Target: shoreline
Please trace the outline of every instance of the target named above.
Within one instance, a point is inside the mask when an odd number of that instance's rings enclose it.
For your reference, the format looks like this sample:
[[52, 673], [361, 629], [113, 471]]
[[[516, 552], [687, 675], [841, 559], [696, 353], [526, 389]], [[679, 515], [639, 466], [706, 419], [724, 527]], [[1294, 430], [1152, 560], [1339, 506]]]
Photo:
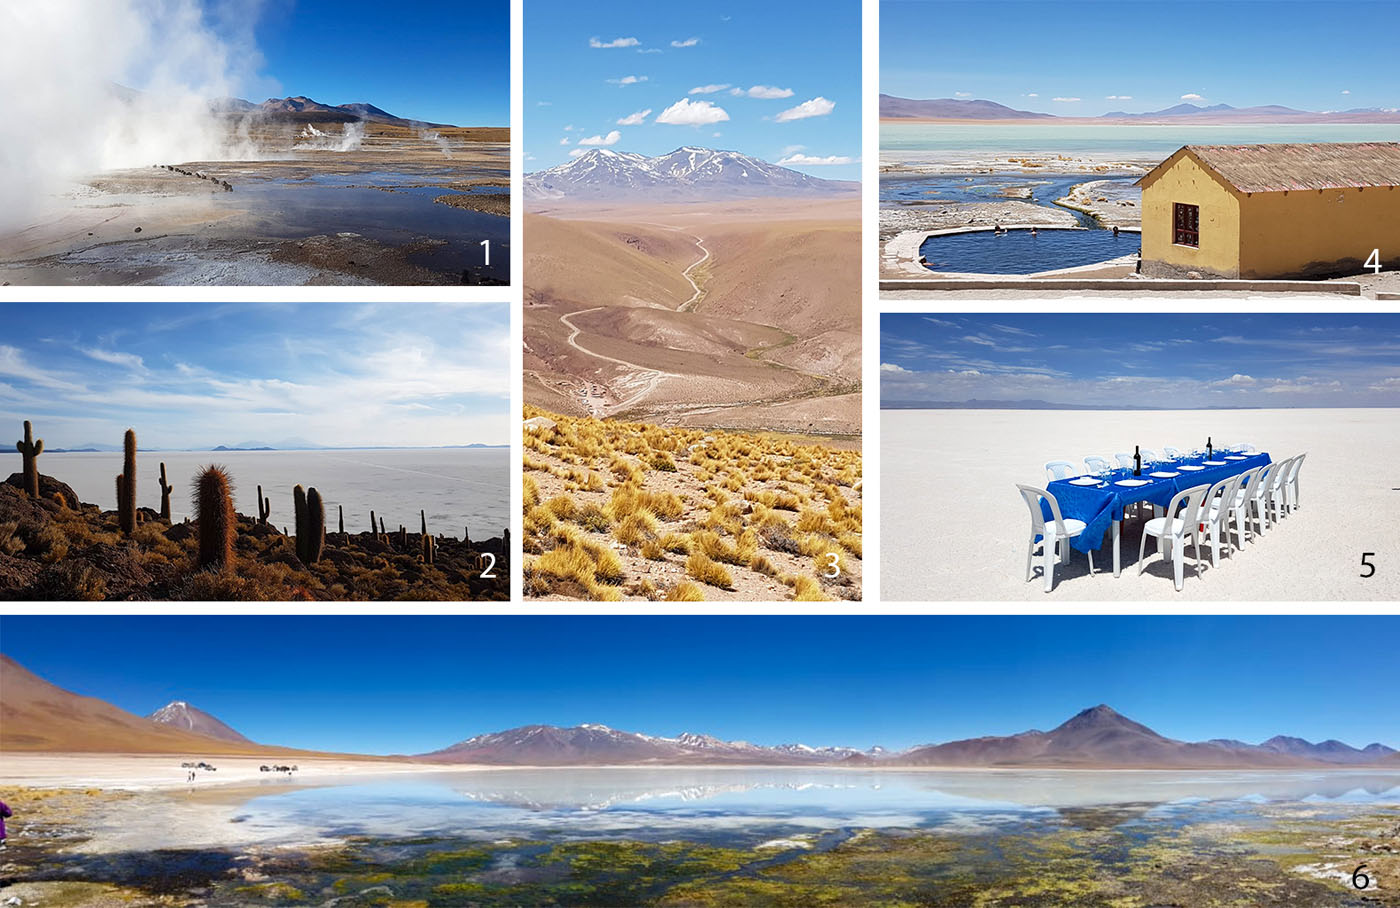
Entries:
[[[839, 763], [705, 763], [553, 765], [436, 763], [397, 757], [303, 757], [293, 753], [255, 757], [243, 755], [163, 755], [2, 751], [0, 755], [0, 778], [6, 786], [24, 789], [91, 789], [151, 793], [193, 790], [229, 795], [245, 791], [268, 791], [270, 781], [280, 790], [334, 786], [376, 776], [427, 774], [472, 774], [508, 771], [529, 772], [620, 772], [805, 771], [851, 773], [930, 773], [1003, 774], [1051, 772], [1073, 774], [1248, 774], [1252, 775], [1393, 774], [1400, 780], [1400, 765], [1370, 764], [1335, 764], [1280, 766], [1156, 767], [1027, 765], [1022, 766], [846, 765]], [[179, 763], [194, 759], [217, 765], [220, 777], [201, 772], [192, 790]], [[260, 772], [257, 766], [281, 761], [294, 762], [299, 767], [296, 775]]]

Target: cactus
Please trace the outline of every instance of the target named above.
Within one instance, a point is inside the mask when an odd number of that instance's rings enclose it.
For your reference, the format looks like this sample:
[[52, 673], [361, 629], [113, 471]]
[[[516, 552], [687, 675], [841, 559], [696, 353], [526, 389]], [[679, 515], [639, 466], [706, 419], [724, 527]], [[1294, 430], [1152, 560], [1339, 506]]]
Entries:
[[398, 546], [401, 551], [407, 551], [408, 545], [408, 541], [406, 527], [400, 525], [398, 537]]
[[435, 543], [433, 537], [426, 534], [423, 534], [421, 544], [423, 562], [428, 565], [433, 565], [435, 560]]
[[233, 544], [236, 518], [233, 504], [231, 480], [223, 466], [210, 465], [198, 473], [195, 482], [195, 504], [198, 527], [198, 564], [200, 568], [228, 569], [233, 563]]
[[387, 531], [385, 527], [384, 521], [382, 515], [379, 519], [379, 530], [380, 534], [385, 540], [387, 543]]
[[270, 499], [264, 498], [261, 486], [257, 485], [257, 501], [259, 514], [258, 523], [265, 526], [267, 525], [270, 514]]
[[120, 473], [116, 477], [116, 487], [117, 509], [119, 515], [122, 510], [122, 500], [124, 492], [124, 478]]
[[297, 557], [305, 563], [305, 556], [306, 552], [304, 545], [308, 531], [307, 526], [307, 497], [304, 487], [299, 484], [294, 487], [294, 522]]
[[469, 550], [470, 548], [470, 544], [469, 527], [464, 526], [464, 534], [463, 539], [464, 547]]
[[136, 526], [136, 462], [137, 442], [134, 430], [129, 428], [124, 435], [124, 464], [118, 506], [119, 527], [123, 534], [129, 536], [134, 533]]
[[339, 533], [342, 538], [345, 536], [345, 529], [343, 511], [343, 505], [338, 505], [339, 523]]
[[171, 518], [170, 496], [174, 486], [167, 484], [166, 470], [164, 462], [160, 463], [160, 478], [161, 500], [160, 517], [169, 522]]
[[305, 541], [303, 542], [302, 530], [298, 532], [299, 555], [304, 564], [316, 564], [323, 555], [325, 536], [325, 512], [322, 498], [318, 490], [313, 487], [306, 492], [304, 529], [305, 533]]
[[375, 512], [371, 510], [370, 518], [371, 528], [371, 535], [374, 539], [378, 540], [378, 530], [376, 526], [376, 521]]
[[37, 467], [37, 458], [43, 451], [43, 439], [36, 440], [32, 439], [32, 426], [30, 421], [26, 420], [23, 424], [24, 438], [16, 443], [16, 449], [22, 455], [23, 487], [30, 497], [37, 499], [39, 495], [39, 475]]

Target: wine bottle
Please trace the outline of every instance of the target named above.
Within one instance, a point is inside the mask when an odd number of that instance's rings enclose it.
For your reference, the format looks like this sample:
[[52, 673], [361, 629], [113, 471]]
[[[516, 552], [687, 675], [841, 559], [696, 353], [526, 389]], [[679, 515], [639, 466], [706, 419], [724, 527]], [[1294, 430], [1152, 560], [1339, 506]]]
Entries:
[[1213, 448], [1211, 440], [1211, 437], [1208, 436], [1207, 447], [1207, 459], [1213, 459]]
[[1134, 464], [1135, 462], [1134, 473], [1134, 477], [1141, 476], [1141, 462], [1140, 447], [1135, 444]]

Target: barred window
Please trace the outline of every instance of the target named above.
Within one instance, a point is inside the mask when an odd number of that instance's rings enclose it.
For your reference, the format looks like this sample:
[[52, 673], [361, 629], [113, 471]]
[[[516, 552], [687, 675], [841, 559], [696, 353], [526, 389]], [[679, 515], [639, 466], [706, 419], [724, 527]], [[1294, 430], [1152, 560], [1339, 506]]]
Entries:
[[1199, 248], [1199, 206], [1180, 203], [1174, 203], [1174, 244], [1195, 247]]

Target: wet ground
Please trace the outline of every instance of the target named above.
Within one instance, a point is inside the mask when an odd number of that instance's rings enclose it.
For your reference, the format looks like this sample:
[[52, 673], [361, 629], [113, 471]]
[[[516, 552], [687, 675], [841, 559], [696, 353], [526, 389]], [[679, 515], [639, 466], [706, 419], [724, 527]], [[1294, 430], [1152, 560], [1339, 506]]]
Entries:
[[0, 897], [47, 905], [336, 905], [462, 906], [595, 905], [743, 906], [882, 905], [1146, 908], [1279, 905], [1288, 908], [1400, 906], [1400, 808], [1372, 803], [1232, 800], [1110, 803], [1035, 811], [977, 810], [903, 827], [839, 826], [818, 831], [782, 820], [734, 824], [714, 815], [682, 835], [672, 828], [620, 837], [579, 836], [565, 824], [539, 827], [526, 836], [487, 835], [464, 829], [454, 834], [378, 836], [347, 832], [331, 843], [128, 851], [94, 848], [87, 826], [101, 810], [129, 811], [143, 795], [102, 793], [21, 795], [10, 849], [0, 853]]
[[0, 284], [187, 284], [240, 285], [321, 284], [504, 284], [509, 282], [509, 146], [494, 142], [456, 142], [446, 152], [437, 144], [391, 137], [370, 137], [359, 148], [343, 152], [306, 148], [277, 153], [266, 160], [186, 162], [97, 175], [50, 202], [45, 212], [20, 229], [0, 237]]

